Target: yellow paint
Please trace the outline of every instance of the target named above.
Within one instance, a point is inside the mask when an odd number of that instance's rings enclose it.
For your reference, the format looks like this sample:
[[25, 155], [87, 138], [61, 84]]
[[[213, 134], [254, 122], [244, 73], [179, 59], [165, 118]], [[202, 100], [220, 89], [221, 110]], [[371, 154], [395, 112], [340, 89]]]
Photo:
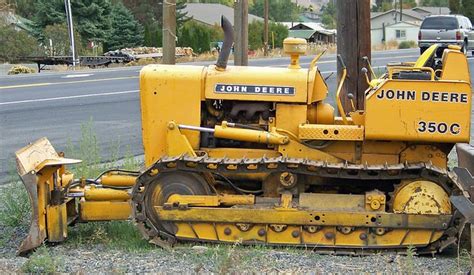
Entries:
[[393, 203], [393, 209], [394, 213], [420, 214], [431, 215], [451, 214], [451, 205], [449, 195], [438, 185], [432, 182], [421, 180], [419, 181], [405, 182], [395, 192]]
[[289, 139], [288, 137], [275, 132], [254, 130], [246, 129], [239, 128], [229, 127], [226, 121], [222, 121], [222, 125], [216, 125], [215, 128], [214, 136], [220, 138], [251, 142], [267, 144], [276, 144], [280, 145], [288, 143]]
[[126, 220], [130, 218], [131, 214], [131, 207], [129, 201], [80, 201], [79, 205], [80, 219], [83, 221], [98, 221], [121, 220]]
[[432, 58], [432, 57], [436, 52], [439, 46], [438, 44], [435, 44], [431, 46], [418, 58], [414, 65], [414, 68], [421, 69], [419, 68], [425, 67], [426, 64], [428, 60]]
[[165, 146], [167, 156], [182, 156], [180, 155], [196, 156], [196, 154], [192, 147], [191, 143], [185, 135], [181, 131], [178, 126], [175, 122], [169, 122], [166, 132], [166, 148]]
[[100, 179], [102, 184], [106, 186], [123, 187], [132, 187], [134, 184], [135, 186], [136, 178], [137, 177], [133, 176], [110, 173], [103, 175]]
[[313, 160], [326, 161], [334, 163], [340, 162], [340, 159], [330, 154], [324, 152], [320, 150], [310, 148], [297, 142], [292, 140], [288, 144], [279, 146], [278, 149], [280, 153], [284, 156], [294, 157], [301, 158], [307, 158]]
[[299, 56], [306, 53], [307, 47], [307, 43], [306, 39], [289, 37], [289, 38], [284, 39], [283, 44], [283, 49], [285, 53], [285, 54], [290, 55], [290, 65], [287, 67], [290, 69], [300, 69], [301, 67], [299, 63]]
[[60, 242], [64, 241], [67, 237], [67, 219], [66, 204], [65, 203], [58, 205], [48, 205], [46, 209], [48, 242]]
[[333, 140], [356, 141], [362, 141], [364, 138], [364, 127], [360, 125], [335, 125], [313, 124], [300, 124], [299, 127], [299, 138], [303, 140]]
[[255, 202], [255, 195], [232, 195], [226, 194], [213, 196], [197, 195], [181, 195], [175, 194], [168, 197], [167, 203], [173, 205], [178, 204], [182, 204], [191, 206], [210, 207], [224, 206], [245, 205], [253, 205]]
[[309, 104], [317, 102], [320, 102], [327, 98], [328, 92], [328, 88], [326, 83], [321, 73], [317, 67], [316, 67], [309, 71], [308, 90], [308, 99], [307, 103]]
[[[202, 86], [204, 82], [202, 76], [205, 67], [193, 66], [148, 65], [141, 70], [140, 77], [140, 96], [142, 119], [142, 137], [145, 154], [145, 165], [149, 166], [161, 157], [167, 154], [167, 129], [169, 121], [173, 121], [179, 124], [200, 126], [201, 104], [201, 94]], [[199, 143], [199, 133], [195, 131], [191, 131], [183, 130], [182, 133], [187, 137], [193, 149], [198, 149]]]
[[289, 104], [278, 103], [276, 106], [276, 128], [284, 129], [293, 133], [296, 134], [298, 133], [298, 124], [306, 123], [307, 117], [307, 105], [303, 105]]
[[407, 162], [410, 163], [416, 163], [421, 162], [430, 163], [438, 168], [447, 169], [447, 157], [445, 153], [439, 148], [433, 145], [412, 145], [402, 151], [400, 155], [400, 162], [403, 163]]
[[442, 69], [441, 80], [459, 81], [464, 81], [471, 84], [471, 79], [469, 67], [468, 62], [464, 54], [458, 50], [449, 50], [445, 50], [443, 57], [442, 63], [443, 65]]
[[119, 190], [108, 188], [89, 188], [84, 190], [85, 199], [88, 201], [126, 201], [130, 199], [130, 195], [127, 190]]
[[[367, 96], [365, 118], [365, 135], [368, 140], [410, 141], [437, 142], [468, 142], [470, 138], [471, 90], [469, 83], [458, 81], [440, 81], [432, 82], [413, 80], [389, 80]], [[458, 98], [465, 97], [466, 103], [437, 102], [422, 100], [423, 95], [432, 97], [433, 92], [446, 92], [449, 99], [454, 92]], [[408, 100], [386, 99], [387, 91], [414, 91], [416, 100]], [[428, 123], [432, 123], [435, 130], [432, 133]], [[438, 128], [442, 122], [441, 134]], [[450, 134], [451, 128], [455, 134]]]

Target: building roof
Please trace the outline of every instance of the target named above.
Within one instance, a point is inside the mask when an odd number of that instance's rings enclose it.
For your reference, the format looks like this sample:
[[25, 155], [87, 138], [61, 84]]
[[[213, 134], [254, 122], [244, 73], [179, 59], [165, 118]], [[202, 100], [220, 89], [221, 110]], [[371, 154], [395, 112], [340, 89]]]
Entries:
[[314, 30], [289, 30], [289, 37], [291, 37], [307, 39], [311, 38], [316, 31]]
[[315, 33], [319, 33], [330, 36], [331, 35], [335, 35], [337, 31], [333, 30], [327, 30], [321, 29], [323, 30], [289, 30], [289, 37], [291, 37], [307, 39], [311, 38]]
[[447, 7], [415, 7], [411, 9], [413, 10], [422, 13], [426, 13], [430, 15], [449, 15], [451, 12], [449, 8]]
[[[203, 3], [188, 3], [184, 10], [187, 14], [188, 17], [191, 17], [195, 20], [205, 24], [212, 25], [220, 25], [222, 15], [225, 16], [234, 26], [234, 9], [230, 7], [223, 5], [219, 4]], [[263, 21], [263, 18], [250, 14], [248, 16], [248, 22], [250, 23], [254, 21]]]
[[[411, 9], [402, 9], [403, 15], [407, 15], [416, 19], [423, 20], [423, 19], [425, 16]], [[371, 13], [371, 19], [373, 19], [377, 17], [393, 13], [395, 13], [399, 14], [400, 12], [400, 11], [395, 9], [391, 9], [391, 10], [384, 12], [375, 12]]]
[[[323, 30], [324, 28], [322, 24], [323, 23], [309, 22], [294, 22], [292, 27], [291, 22], [284, 22], [283, 22], [285, 26], [286, 26], [290, 29], [296, 30], [301, 29], [305, 27], [308, 29], [313, 30]], [[289, 23], [289, 25], [287, 24]]]

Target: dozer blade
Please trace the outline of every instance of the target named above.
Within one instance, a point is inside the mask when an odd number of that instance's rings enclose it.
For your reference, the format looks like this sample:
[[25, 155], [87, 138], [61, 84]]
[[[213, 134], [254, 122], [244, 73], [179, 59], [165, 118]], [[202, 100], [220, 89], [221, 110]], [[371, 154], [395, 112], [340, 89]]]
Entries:
[[[41, 245], [48, 236], [47, 219], [46, 215], [51, 205], [51, 192], [54, 188], [55, 180], [56, 176], [54, 175], [58, 169], [62, 168], [63, 165], [70, 164], [80, 163], [80, 160], [63, 158], [57, 153], [49, 141], [45, 138], [41, 138], [35, 142], [17, 151], [16, 154], [17, 170], [28, 193], [32, 211], [30, 227], [28, 235], [22, 242], [18, 250], [18, 254], [24, 254], [33, 249]], [[58, 211], [60, 217], [58, 220], [62, 221], [66, 218], [64, 212]]]

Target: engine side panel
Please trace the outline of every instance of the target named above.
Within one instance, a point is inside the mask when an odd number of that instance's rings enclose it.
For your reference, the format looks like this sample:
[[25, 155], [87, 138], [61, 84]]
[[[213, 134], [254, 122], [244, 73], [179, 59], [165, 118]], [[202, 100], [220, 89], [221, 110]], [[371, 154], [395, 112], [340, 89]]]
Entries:
[[[142, 136], [145, 155], [145, 162], [146, 166], [151, 165], [167, 152], [166, 142], [167, 124], [171, 121], [181, 124], [200, 126], [201, 106], [201, 94], [205, 71], [205, 67], [197, 66], [185, 66], [149, 65], [142, 69], [140, 75], [140, 90], [142, 121]], [[199, 132], [183, 130], [183, 134], [187, 137], [193, 149], [199, 149]]]
[[470, 137], [471, 90], [469, 83], [457, 81], [433, 81], [403, 80], [388, 80], [379, 88], [367, 96], [366, 107], [365, 135], [367, 140], [389, 140], [435, 142], [443, 143], [468, 142]]
[[214, 66], [209, 66], [205, 87], [205, 95], [206, 99], [236, 100], [251, 101], [292, 102], [306, 103], [308, 96], [308, 70], [302, 70], [279, 68], [241, 67], [230, 66], [224, 71], [216, 70]]

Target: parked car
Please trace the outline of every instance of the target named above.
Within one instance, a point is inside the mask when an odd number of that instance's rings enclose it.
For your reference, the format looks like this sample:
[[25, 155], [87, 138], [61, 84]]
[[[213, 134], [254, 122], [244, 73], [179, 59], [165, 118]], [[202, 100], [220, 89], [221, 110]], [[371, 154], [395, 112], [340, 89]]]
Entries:
[[418, 39], [419, 40], [418, 45], [419, 45], [421, 54], [428, 48], [435, 43], [440, 44], [440, 47], [437, 53], [439, 57], [449, 45], [457, 45], [461, 47], [463, 52], [466, 54], [470, 51], [474, 52], [474, 30], [471, 21], [466, 17], [459, 15], [438, 15], [434, 16], [430, 16], [425, 18], [421, 26]]

